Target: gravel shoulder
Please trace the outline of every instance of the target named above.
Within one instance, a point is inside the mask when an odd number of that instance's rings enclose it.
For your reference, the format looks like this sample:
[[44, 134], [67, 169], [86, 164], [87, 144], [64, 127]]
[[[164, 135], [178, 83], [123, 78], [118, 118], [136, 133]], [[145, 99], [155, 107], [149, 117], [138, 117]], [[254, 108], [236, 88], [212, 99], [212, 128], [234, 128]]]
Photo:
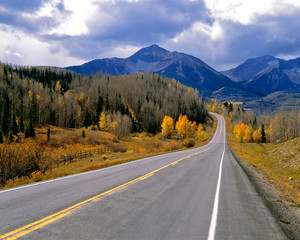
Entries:
[[283, 200], [280, 196], [281, 192], [277, 190], [274, 186], [263, 174], [256, 171], [254, 167], [244, 162], [234, 151], [229, 148], [236, 160], [246, 173], [263, 200], [270, 211], [278, 221], [279, 224], [288, 237], [292, 240], [300, 240], [300, 211], [290, 206], [290, 202]]

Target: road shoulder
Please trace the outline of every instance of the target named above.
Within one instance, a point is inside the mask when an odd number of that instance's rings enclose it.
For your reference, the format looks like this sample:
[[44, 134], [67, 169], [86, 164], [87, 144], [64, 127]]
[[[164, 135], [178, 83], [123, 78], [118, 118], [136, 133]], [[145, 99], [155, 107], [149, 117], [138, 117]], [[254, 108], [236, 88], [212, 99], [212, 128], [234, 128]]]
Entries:
[[293, 240], [297, 240], [300, 239], [300, 212], [292, 209], [289, 205], [289, 203], [280, 198], [280, 193], [267, 178], [260, 173], [255, 170], [252, 166], [246, 163], [232, 150], [228, 147], [232, 153], [236, 160], [245, 172], [259, 194], [262, 198], [266, 205], [277, 220], [280, 226], [288, 237]]

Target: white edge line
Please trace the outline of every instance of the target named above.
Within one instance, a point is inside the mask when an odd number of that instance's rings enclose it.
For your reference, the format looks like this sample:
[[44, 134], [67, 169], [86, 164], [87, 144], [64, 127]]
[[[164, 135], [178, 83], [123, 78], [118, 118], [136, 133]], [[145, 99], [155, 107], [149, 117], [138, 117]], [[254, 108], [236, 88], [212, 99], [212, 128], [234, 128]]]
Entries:
[[225, 151], [225, 131], [226, 133], [225, 126], [224, 127], [224, 149], [222, 155], [220, 164], [219, 169], [218, 180], [217, 185], [214, 202], [212, 215], [210, 225], [208, 236], [207, 240], [213, 240], [215, 239], [215, 235], [217, 223], [217, 219], [219, 202], [219, 197], [221, 180], [222, 172], [222, 168]]

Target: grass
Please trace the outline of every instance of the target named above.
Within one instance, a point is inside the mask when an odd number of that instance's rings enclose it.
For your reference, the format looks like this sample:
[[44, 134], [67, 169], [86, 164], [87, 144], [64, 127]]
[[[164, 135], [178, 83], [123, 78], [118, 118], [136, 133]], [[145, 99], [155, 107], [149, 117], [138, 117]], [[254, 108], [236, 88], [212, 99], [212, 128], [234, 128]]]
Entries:
[[[47, 127], [36, 128], [36, 133], [37, 137], [33, 140], [29, 140], [31, 145], [36, 140], [35, 144], [39, 144], [45, 146], [45, 151], [50, 152], [53, 160], [61, 156], [75, 153], [76, 152], [85, 151], [104, 146], [109, 146], [113, 151], [100, 155], [95, 154], [94, 156], [84, 159], [76, 159], [70, 163], [60, 164], [59, 166], [53, 165], [50, 169], [43, 173], [39, 171], [34, 172], [29, 176], [20, 177], [9, 180], [0, 189], [7, 188], [49, 179], [98, 169], [139, 159], [170, 152], [188, 149], [183, 145], [183, 141], [176, 138], [175, 136], [171, 139], [165, 139], [159, 134], [155, 135], [144, 133], [138, 133], [132, 134], [125, 139], [121, 140], [117, 139], [113, 134], [88, 129], [84, 129], [87, 137], [82, 139], [81, 135], [83, 129], [67, 129], [51, 126], [51, 133], [50, 142], [47, 141]], [[199, 147], [205, 145], [210, 141], [216, 129], [216, 123], [211, 123], [206, 126], [207, 138], [195, 143], [195, 147]], [[27, 139], [21, 144], [26, 144]]]
[[253, 166], [256, 170], [264, 175], [273, 183], [276, 188], [282, 192], [282, 197], [283, 199], [291, 202], [295, 207], [299, 208], [300, 198], [300, 166], [299, 162], [300, 156], [300, 138], [295, 139], [281, 144], [265, 143], [261, 144], [253, 143], [240, 143], [234, 135], [228, 135], [228, 143], [230, 148], [235, 152], [247, 163]]

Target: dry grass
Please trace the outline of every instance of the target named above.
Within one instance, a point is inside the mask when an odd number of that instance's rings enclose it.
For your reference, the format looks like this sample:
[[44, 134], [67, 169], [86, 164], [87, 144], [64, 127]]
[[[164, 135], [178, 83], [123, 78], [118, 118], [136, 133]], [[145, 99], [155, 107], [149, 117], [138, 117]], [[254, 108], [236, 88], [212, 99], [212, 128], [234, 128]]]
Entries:
[[275, 186], [278, 189], [282, 192], [282, 198], [291, 202], [296, 206], [299, 206], [300, 200], [300, 166], [299, 162], [300, 156], [300, 138], [295, 139], [278, 145], [270, 143], [259, 144], [255, 143], [244, 143], [242, 144], [232, 135], [227, 137], [230, 148], [234, 150], [244, 161], [253, 166], [260, 172], [264, 174]]
[[[84, 129], [87, 138], [82, 138], [82, 129], [67, 129], [51, 126], [51, 132], [50, 141], [47, 141], [47, 127], [43, 127], [36, 129], [36, 139], [22, 139], [18, 146], [24, 145], [30, 150], [30, 146], [37, 145], [43, 147], [43, 153], [47, 158], [48, 163], [59, 157], [104, 146], [109, 146], [112, 152], [101, 155], [95, 155], [86, 159], [76, 160], [70, 163], [62, 164], [58, 166], [54, 165], [42, 173], [39, 169], [24, 176], [17, 176], [7, 181], [1, 188], [7, 188], [29, 183], [35, 182], [82, 172], [98, 169], [138, 159], [178, 150], [182, 150], [186, 149], [183, 145], [182, 141], [177, 139], [163, 139], [160, 134], [155, 136], [147, 133], [133, 134], [129, 137], [121, 141], [116, 138], [113, 134], [88, 129]], [[211, 139], [216, 128], [216, 124], [211, 123], [205, 126], [208, 138], [200, 142], [195, 142], [195, 147], [199, 147], [206, 144]], [[8, 143], [1, 145], [5, 148], [5, 144], [10, 145], [12, 145]]]

